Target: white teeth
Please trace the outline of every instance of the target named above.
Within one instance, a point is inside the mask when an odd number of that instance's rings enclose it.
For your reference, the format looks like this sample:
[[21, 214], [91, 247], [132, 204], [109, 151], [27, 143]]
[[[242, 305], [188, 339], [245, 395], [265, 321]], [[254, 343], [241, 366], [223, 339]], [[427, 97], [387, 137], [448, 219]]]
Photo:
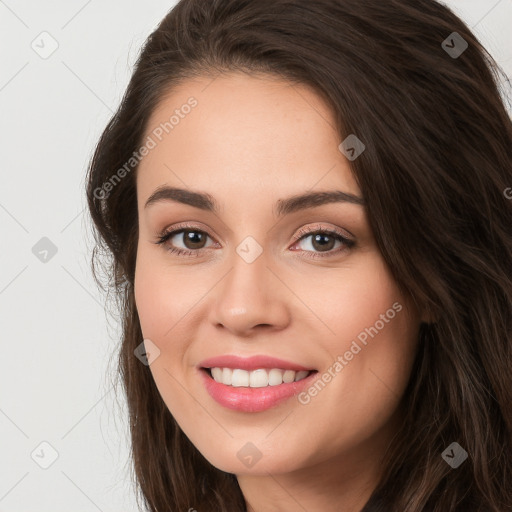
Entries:
[[283, 371], [278, 369], [271, 369], [269, 372], [269, 385], [272, 386], [279, 385], [283, 383]]
[[295, 381], [301, 380], [302, 379], [306, 377], [307, 377], [310, 372], [306, 370], [307, 371], [300, 371], [296, 372], [295, 379]]
[[268, 375], [265, 369], [259, 369], [254, 371], [250, 372], [249, 385], [251, 387], [264, 387], [268, 386]]
[[222, 377], [222, 383], [231, 385], [231, 382], [233, 370], [229, 368], [223, 368], [222, 371], [223, 372]]
[[249, 372], [241, 369], [233, 369], [231, 381], [231, 385], [234, 387], [245, 387], [249, 386]]
[[306, 370], [304, 371], [299, 371], [275, 369], [268, 370], [264, 369], [259, 369], [252, 371], [248, 371], [240, 369], [223, 368], [215, 367], [210, 369], [213, 379], [217, 382], [235, 387], [252, 387], [254, 388], [279, 385], [283, 383], [289, 383], [300, 380], [308, 376], [310, 372]]
[[218, 367], [214, 367], [216, 368], [211, 368], [211, 372], [212, 376], [216, 382], [222, 383], [223, 381], [223, 369]]
[[287, 370], [286, 370], [283, 375], [283, 382], [285, 383], [289, 383], [294, 381], [296, 372], [295, 371]]

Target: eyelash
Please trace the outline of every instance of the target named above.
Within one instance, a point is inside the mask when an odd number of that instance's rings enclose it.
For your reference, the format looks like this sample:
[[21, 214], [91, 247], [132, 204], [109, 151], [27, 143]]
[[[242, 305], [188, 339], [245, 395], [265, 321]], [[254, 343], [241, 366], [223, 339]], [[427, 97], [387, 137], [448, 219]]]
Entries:
[[[320, 225], [313, 229], [301, 228], [295, 237], [293, 245], [295, 245], [304, 238], [318, 234], [324, 234], [332, 236], [343, 243], [344, 246], [324, 253], [302, 250], [301, 252], [307, 253], [306, 257], [315, 259], [332, 256], [346, 250], [350, 249], [355, 246], [355, 241], [348, 238], [342, 233], [335, 229], [332, 230], [322, 229]], [[205, 231], [196, 228], [195, 226], [185, 224], [178, 226], [171, 231], [164, 231], [158, 235], [158, 239], [154, 243], [162, 246], [172, 237], [187, 230], [208, 235]], [[164, 249], [179, 256], [193, 256], [197, 257], [205, 248], [193, 250], [173, 247], [167, 247]]]

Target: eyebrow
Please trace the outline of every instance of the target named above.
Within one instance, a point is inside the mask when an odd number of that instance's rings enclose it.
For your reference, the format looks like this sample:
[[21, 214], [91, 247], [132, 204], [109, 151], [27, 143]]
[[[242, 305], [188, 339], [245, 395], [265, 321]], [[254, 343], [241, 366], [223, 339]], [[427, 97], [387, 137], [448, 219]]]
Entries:
[[[276, 212], [278, 217], [286, 215], [309, 208], [317, 207], [325, 204], [342, 202], [364, 206], [365, 202], [361, 197], [350, 193], [335, 190], [333, 191], [324, 191], [310, 192], [283, 199], [279, 199], [276, 203]], [[144, 208], [162, 201], [172, 201], [177, 202], [195, 207], [205, 211], [210, 211], [219, 215], [220, 208], [218, 203], [210, 194], [172, 187], [163, 186], [156, 189], [151, 195], [146, 202]]]

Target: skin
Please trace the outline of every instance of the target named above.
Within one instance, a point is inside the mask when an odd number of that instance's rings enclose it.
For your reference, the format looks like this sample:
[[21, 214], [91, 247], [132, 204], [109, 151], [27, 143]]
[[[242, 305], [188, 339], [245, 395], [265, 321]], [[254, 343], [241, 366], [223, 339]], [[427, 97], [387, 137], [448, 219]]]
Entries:
[[[135, 283], [135, 296], [144, 338], [152, 341], [161, 352], [149, 367], [162, 398], [185, 434], [214, 467], [236, 474], [250, 512], [312, 510], [355, 512], [363, 508], [381, 476], [380, 459], [403, 418], [398, 404], [409, 379], [422, 315], [400, 292], [374, 240], [364, 206], [338, 202], [310, 208], [277, 218], [274, 205], [277, 200], [309, 191], [339, 190], [361, 196], [347, 159], [338, 148], [340, 143], [331, 111], [314, 90], [271, 77], [231, 73], [214, 78], [208, 77], [185, 81], [162, 100], [149, 121], [147, 135], [193, 95], [199, 103], [142, 161], [137, 171], [139, 234]], [[204, 387], [196, 366], [205, 358], [225, 354], [244, 356], [267, 354], [326, 372], [365, 328], [369, 328], [397, 302], [403, 308], [360, 350], [308, 404], [302, 404], [294, 397], [266, 411], [249, 413], [226, 409], [211, 398]], [[144, 207], [151, 194], [162, 184], [210, 193], [220, 205], [219, 215], [166, 199]], [[323, 250], [309, 235], [296, 242], [293, 238], [302, 227], [314, 231], [320, 225], [323, 230], [339, 229], [357, 243], [354, 247], [338, 251], [344, 243], [335, 240]], [[164, 246], [155, 243], [161, 232], [185, 221], [208, 235], [194, 246], [178, 233]], [[262, 247], [263, 253], [250, 265], [234, 250], [249, 235]], [[236, 455], [247, 442], [253, 443], [262, 456], [250, 469]], [[166, 250], [171, 246], [199, 251], [198, 256], [179, 256]]]

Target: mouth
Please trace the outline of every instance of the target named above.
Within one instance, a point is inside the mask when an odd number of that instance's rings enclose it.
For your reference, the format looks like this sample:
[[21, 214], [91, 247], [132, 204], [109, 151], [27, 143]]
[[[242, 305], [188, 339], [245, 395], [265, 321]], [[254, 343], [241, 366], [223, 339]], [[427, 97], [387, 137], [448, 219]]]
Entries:
[[220, 367], [201, 367], [201, 370], [211, 379], [218, 383], [235, 388], [241, 387], [250, 388], [260, 388], [276, 386], [297, 382], [306, 379], [318, 371], [316, 370], [301, 370], [297, 371], [293, 370], [277, 368], [260, 368], [252, 371], [238, 368]]
[[200, 367], [199, 372], [206, 390], [212, 399], [225, 408], [246, 413], [252, 413], [264, 411], [286, 402], [291, 398], [300, 394], [303, 389], [311, 385], [318, 374], [318, 370], [301, 370], [297, 371], [274, 368], [261, 368], [251, 371], [236, 368], [216, 367]]

